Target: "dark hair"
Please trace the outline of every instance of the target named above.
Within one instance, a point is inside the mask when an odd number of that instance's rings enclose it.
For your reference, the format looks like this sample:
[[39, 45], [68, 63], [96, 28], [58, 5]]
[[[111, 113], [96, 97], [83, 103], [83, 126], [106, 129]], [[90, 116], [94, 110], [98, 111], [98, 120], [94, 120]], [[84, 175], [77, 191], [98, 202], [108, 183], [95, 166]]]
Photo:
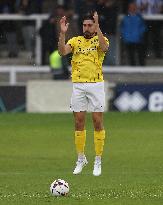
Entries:
[[83, 22], [85, 20], [90, 20], [94, 21], [93, 14], [94, 16], [94, 12], [90, 12], [88, 13], [84, 15], [83, 14], [82, 21]]

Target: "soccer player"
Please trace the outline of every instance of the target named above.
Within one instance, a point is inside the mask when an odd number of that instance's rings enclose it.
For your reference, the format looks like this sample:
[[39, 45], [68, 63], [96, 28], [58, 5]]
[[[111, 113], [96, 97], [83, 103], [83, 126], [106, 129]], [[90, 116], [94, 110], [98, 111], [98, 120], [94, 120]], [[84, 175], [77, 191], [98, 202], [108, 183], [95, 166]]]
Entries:
[[83, 168], [88, 162], [84, 153], [85, 141], [86, 141], [85, 118], [87, 111], [92, 112], [92, 116], [94, 128], [94, 133], [95, 155], [96, 153], [94, 164], [93, 175], [97, 176], [101, 175], [101, 158], [103, 151], [104, 142], [105, 136], [105, 132], [103, 122], [103, 115], [105, 103], [104, 83], [102, 69], [102, 65], [105, 54], [109, 46], [109, 42], [107, 38], [103, 34], [100, 29], [98, 19], [98, 15], [95, 11], [94, 14], [86, 15], [83, 19], [83, 36], [74, 37], [65, 44], [65, 35], [68, 29], [69, 24], [67, 22], [65, 16], [61, 18], [60, 23], [60, 30], [61, 28], [58, 45], [58, 48], [60, 55], [66, 55], [72, 52], [72, 58], [71, 62], [72, 68], [72, 75], [73, 89], [70, 108], [74, 112], [75, 126], [75, 142], [78, 158], [73, 174], [80, 174]]

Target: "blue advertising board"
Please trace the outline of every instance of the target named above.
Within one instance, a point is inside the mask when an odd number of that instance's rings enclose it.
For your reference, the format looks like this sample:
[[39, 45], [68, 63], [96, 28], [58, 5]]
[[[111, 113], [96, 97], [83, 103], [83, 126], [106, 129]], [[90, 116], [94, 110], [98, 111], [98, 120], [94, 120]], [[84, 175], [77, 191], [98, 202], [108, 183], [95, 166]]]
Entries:
[[0, 113], [3, 112], [24, 112], [26, 109], [26, 90], [25, 86], [0, 86]]
[[163, 84], [128, 84], [126, 85], [122, 84], [118, 84], [115, 89], [115, 93], [112, 106], [112, 109], [115, 110], [123, 112], [128, 111], [145, 111], [158, 112], [162, 112], [163, 110]]

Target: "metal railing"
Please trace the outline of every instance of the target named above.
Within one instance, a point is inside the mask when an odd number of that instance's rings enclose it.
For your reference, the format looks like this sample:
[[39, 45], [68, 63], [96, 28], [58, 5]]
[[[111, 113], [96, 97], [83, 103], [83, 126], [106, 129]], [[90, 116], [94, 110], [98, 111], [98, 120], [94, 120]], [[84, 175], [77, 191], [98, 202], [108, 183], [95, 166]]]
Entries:
[[[25, 73], [23, 74], [30, 73], [50, 73], [51, 70], [49, 66], [0, 66], [0, 75], [1, 73], [5, 73], [9, 74], [9, 80], [8, 84], [11, 85], [16, 85], [18, 84], [17, 79], [17, 74], [20, 73]], [[144, 68], [144, 69], [141, 67], [120, 66], [114, 66], [112, 67], [108, 66], [104, 66], [103, 69], [103, 73], [106, 74], [145, 74], [149, 74], [153, 75], [154, 74], [158, 74], [162, 75], [163, 73], [163, 67], [160, 66], [156, 67], [152, 66]], [[21, 83], [25, 84], [24, 82]], [[71, 67], [68, 68], [71, 69]]]

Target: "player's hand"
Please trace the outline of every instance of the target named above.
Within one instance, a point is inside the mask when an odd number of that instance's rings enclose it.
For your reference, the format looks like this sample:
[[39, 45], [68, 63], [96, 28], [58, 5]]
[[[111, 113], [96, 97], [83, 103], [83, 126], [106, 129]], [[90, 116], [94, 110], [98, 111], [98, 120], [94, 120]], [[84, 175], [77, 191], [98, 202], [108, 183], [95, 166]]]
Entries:
[[99, 27], [99, 18], [97, 12], [94, 12], [94, 13], [93, 17], [95, 22], [96, 28], [97, 30]]
[[69, 23], [66, 22], [66, 17], [64, 17], [66, 16], [62, 17], [60, 21], [60, 25], [61, 33], [66, 33], [68, 29]]

